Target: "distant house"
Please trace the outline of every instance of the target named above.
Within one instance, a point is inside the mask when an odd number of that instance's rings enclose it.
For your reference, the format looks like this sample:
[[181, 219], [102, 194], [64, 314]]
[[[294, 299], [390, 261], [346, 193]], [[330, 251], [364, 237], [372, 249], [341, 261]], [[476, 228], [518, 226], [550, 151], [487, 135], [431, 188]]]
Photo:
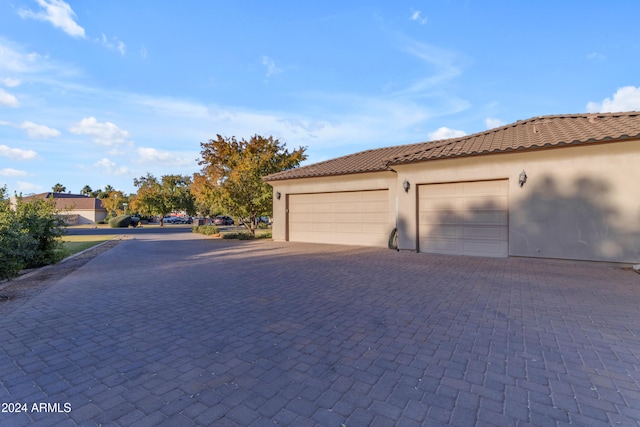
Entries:
[[[58, 193], [49, 192], [28, 196], [22, 197], [22, 201], [27, 202], [34, 199], [40, 199], [45, 200], [52, 197], [55, 201], [56, 209], [61, 210], [60, 214], [68, 225], [92, 224], [104, 220], [108, 213], [106, 209], [102, 207], [102, 201], [99, 199], [76, 194]], [[15, 204], [15, 198], [12, 198], [12, 204]]]
[[433, 253], [503, 257], [512, 256], [555, 258], [640, 263], [640, 112], [622, 113], [563, 115], [536, 117], [463, 137], [369, 150], [266, 176], [264, 180], [273, 186], [273, 239], [284, 241], [363, 245], [387, 247], [397, 230], [397, 249]]

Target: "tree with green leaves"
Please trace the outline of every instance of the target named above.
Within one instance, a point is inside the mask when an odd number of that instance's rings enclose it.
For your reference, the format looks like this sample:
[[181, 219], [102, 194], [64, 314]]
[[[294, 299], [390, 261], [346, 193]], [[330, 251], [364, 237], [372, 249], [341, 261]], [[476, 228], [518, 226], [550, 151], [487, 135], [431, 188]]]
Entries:
[[153, 174], [147, 173], [147, 175], [134, 179], [134, 184], [138, 189], [137, 193], [131, 196], [131, 209], [144, 215], [159, 215], [163, 217], [172, 212], [180, 211], [184, 211], [189, 215], [195, 215], [195, 209], [194, 199], [190, 192], [189, 188], [193, 182], [189, 176], [175, 175], [163, 175], [159, 181]]
[[201, 144], [201, 158], [198, 163], [204, 168], [198, 173], [194, 174], [193, 192], [198, 204], [208, 206], [215, 210], [222, 211], [240, 218], [251, 234], [255, 234], [256, 218], [272, 215], [272, 188], [261, 179], [268, 175], [297, 167], [307, 158], [304, 146], [292, 151], [286, 150], [286, 145], [271, 136], [267, 137], [255, 135], [249, 140], [230, 138], [217, 135], [217, 139], [213, 139]]
[[63, 185], [59, 183], [57, 183], [52, 187], [52, 191], [55, 193], [62, 193], [66, 192], [66, 187]]
[[128, 202], [128, 198], [121, 191], [111, 190], [107, 195], [107, 197], [102, 198], [101, 201], [102, 207], [106, 209], [111, 215], [117, 215], [124, 211], [123, 204]]
[[93, 191], [89, 185], [85, 185], [80, 192], [80, 194], [87, 196], [91, 196], [92, 192]]

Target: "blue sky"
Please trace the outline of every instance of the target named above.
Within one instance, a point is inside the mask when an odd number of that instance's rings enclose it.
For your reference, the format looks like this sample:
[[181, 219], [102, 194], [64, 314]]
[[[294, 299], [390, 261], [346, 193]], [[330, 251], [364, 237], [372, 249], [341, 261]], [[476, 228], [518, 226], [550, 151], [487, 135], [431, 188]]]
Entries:
[[291, 148], [308, 147], [308, 164], [371, 148], [411, 143], [470, 134], [539, 115], [640, 110], [640, 39], [636, 34], [640, 1], [443, 1], [194, 1], [187, 2], [114, 0], [98, 2], [50, 0], [0, 0], [0, 185], [22, 194], [45, 192], [58, 182], [74, 193], [89, 184], [94, 190], [109, 185], [126, 192], [135, 192], [132, 179], [146, 174], [191, 174], [199, 170], [200, 143], [220, 135], [249, 139], [254, 134], [277, 137]]

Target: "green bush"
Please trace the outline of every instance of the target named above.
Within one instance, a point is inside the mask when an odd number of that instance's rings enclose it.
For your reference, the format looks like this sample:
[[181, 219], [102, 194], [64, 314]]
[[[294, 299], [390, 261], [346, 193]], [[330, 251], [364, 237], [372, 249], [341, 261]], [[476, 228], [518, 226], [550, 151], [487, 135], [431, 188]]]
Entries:
[[226, 233], [221, 236], [225, 239], [231, 239], [246, 240], [250, 240], [254, 238], [250, 233], [246, 232], [236, 232], [232, 233]]
[[265, 232], [255, 236], [257, 237], [255, 238], [262, 239], [268, 239], [272, 238], [272, 232]]
[[210, 235], [219, 234], [219, 229], [214, 225], [196, 225], [192, 227], [192, 232], [206, 235]]
[[37, 199], [25, 203], [18, 199], [15, 210], [11, 209], [9, 202], [6, 198], [6, 187], [0, 187], [0, 260], [0, 280], [17, 276], [22, 269], [38, 267], [58, 262], [64, 255], [59, 237], [64, 233], [63, 222], [57, 214], [54, 201]]
[[120, 215], [116, 217], [109, 220], [109, 224], [111, 228], [117, 228], [128, 227], [131, 223], [131, 217], [128, 215]]

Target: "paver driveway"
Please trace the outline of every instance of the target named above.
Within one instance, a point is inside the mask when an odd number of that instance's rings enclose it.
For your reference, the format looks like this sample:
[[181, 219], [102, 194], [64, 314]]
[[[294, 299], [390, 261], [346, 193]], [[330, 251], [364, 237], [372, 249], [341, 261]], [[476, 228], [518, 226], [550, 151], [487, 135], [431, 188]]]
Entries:
[[[296, 425], [351, 426], [380, 425], [637, 425], [640, 418], [640, 276], [632, 271], [583, 263], [521, 259], [497, 259], [433, 256], [376, 249], [315, 245], [211, 240], [189, 235], [140, 235], [103, 254], [0, 319], [0, 400], [3, 404], [0, 425]], [[27, 404], [27, 413], [7, 413], [14, 403]]]

